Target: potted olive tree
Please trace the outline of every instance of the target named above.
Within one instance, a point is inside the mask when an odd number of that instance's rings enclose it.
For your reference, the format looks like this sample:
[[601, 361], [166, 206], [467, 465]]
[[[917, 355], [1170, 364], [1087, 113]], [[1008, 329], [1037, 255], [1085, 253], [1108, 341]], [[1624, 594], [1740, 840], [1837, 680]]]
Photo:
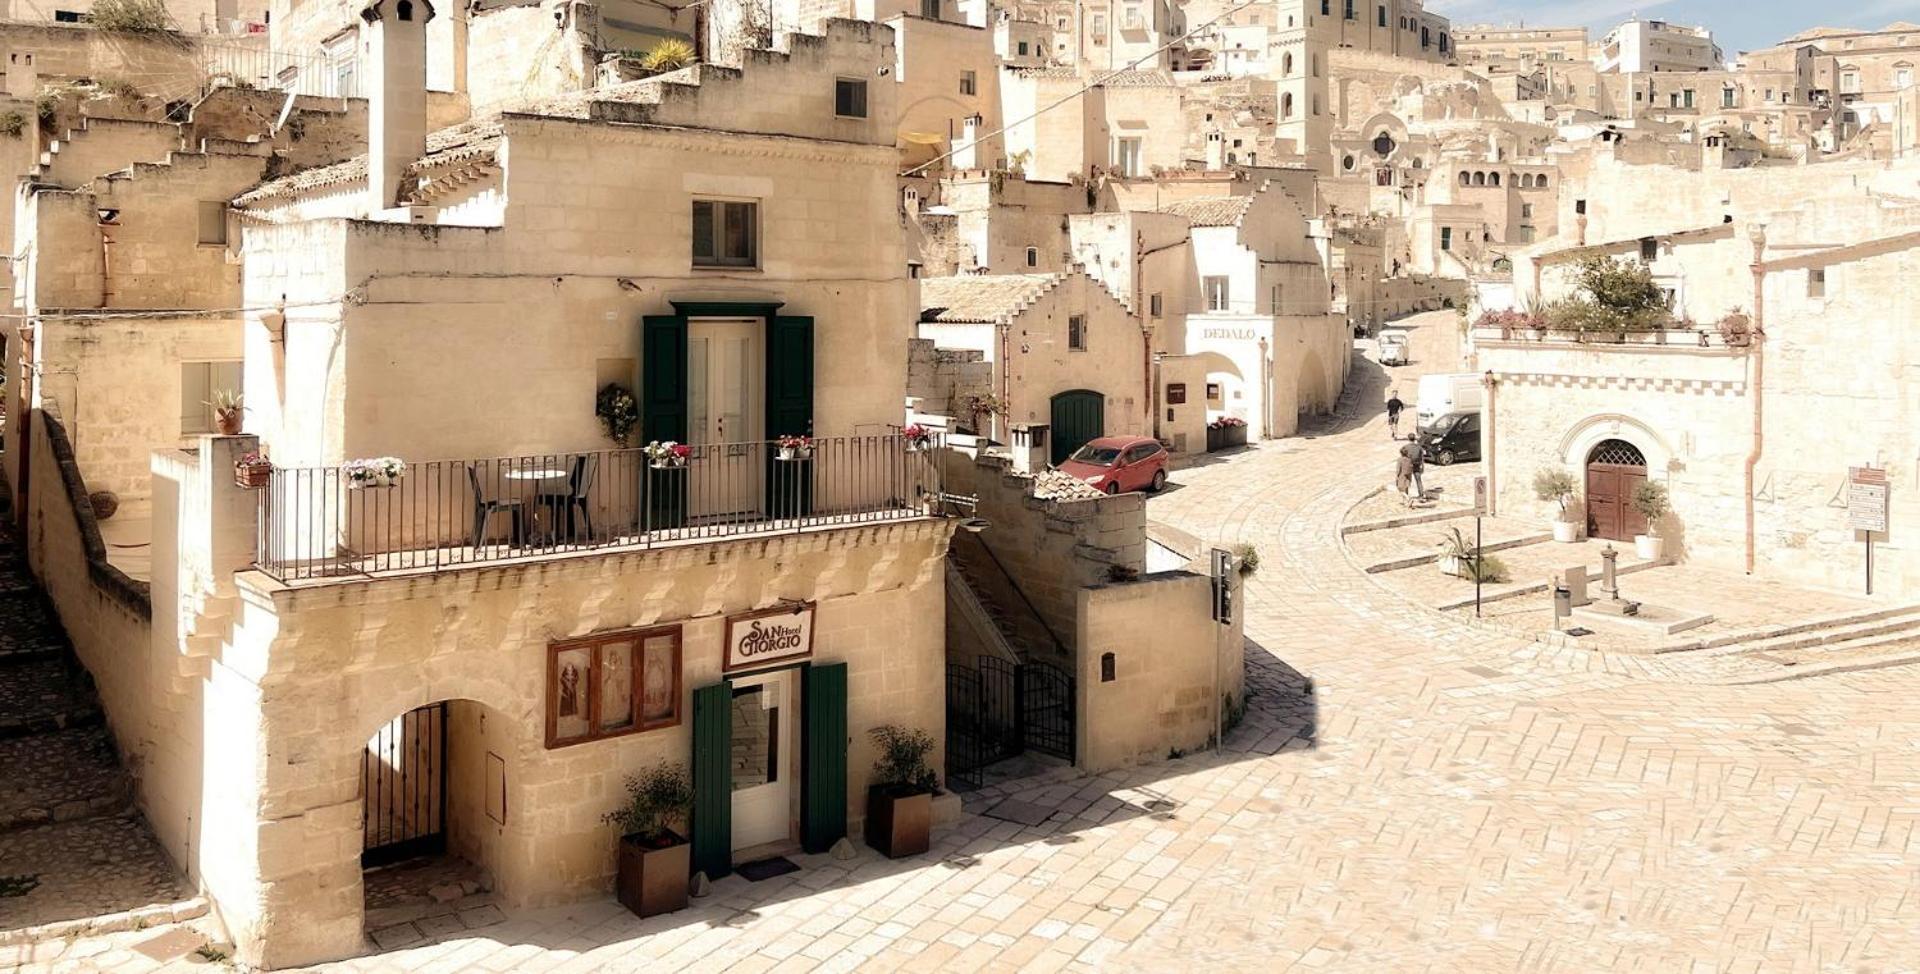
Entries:
[[616, 889], [618, 901], [640, 917], [652, 916], [685, 908], [688, 900], [690, 871], [690, 845], [673, 827], [687, 817], [694, 799], [688, 771], [679, 763], [665, 762], [626, 778], [627, 802], [604, 816], [606, 822], [620, 826]]
[[1661, 533], [1660, 523], [1671, 511], [1668, 490], [1662, 483], [1647, 481], [1637, 486], [1631, 499], [1632, 506], [1646, 521], [1647, 533], [1635, 536], [1636, 554], [1643, 560], [1658, 560], [1664, 556], [1664, 539]]
[[929, 849], [932, 818], [932, 798], [938, 786], [938, 778], [926, 761], [935, 744], [930, 734], [923, 730], [884, 725], [869, 730], [869, 736], [881, 750], [868, 791], [865, 837], [868, 845], [891, 859], [924, 853]]
[[1573, 504], [1576, 492], [1576, 485], [1573, 477], [1565, 468], [1549, 467], [1538, 470], [1533, 481], [1534, 492], [1539, 500], [1554, 502], [1557, 506], [1557, 516], [1552, 525], [1554, 541], [1561, 543], [1573, 543], [1579, 541], [1579, 525], [1574, 515]]

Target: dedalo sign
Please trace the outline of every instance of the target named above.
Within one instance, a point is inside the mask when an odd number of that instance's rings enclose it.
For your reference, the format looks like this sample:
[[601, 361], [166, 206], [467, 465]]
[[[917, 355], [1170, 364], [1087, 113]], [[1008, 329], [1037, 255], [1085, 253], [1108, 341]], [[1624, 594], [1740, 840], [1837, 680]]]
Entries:
[[811, 656], [815, 607], [811, 602], [777, 607], [727, 618], [724, 662], [723, 669], [729, 672], [805, 659]]

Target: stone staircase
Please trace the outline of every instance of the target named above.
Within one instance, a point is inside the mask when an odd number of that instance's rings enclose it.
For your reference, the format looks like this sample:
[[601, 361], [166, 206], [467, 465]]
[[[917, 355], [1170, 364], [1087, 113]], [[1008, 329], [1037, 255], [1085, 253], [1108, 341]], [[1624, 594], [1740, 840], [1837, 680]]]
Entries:
[[1920, 663], [1920, 605], [1905, 605], [1844, 614], [1746, 634], [1706, 647], [1718, 655], [1736, 655], [1753, 662], [1780, 667], [1778, 677], [1764, 671], [1748, 682], [1768, 682], [1776, 678], [1791, 678]]
[[77, 935], [149, 928], [195, 920], [207, 914], [208, 904], [185, 884], [134, 805], [134, 780], [122, 765], [88, 674], [76, 659], [57, 620], [7, 537], [0, 536], [0, 778], [8, 783], [0, 792], [0, 946], [71, 939]]

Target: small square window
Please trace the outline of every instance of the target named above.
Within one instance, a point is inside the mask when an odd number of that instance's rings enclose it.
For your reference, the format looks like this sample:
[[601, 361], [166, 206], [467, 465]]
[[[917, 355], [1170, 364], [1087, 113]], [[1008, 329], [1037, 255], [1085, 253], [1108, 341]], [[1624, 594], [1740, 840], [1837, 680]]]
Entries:
[[1819, 267], [1809, 269], [1808, 280], [1808, 297], [1821, 298], [1826, 296], [1827, 284], [1826, 269]]
[[1033, 268], [1038, 266], [1038, 251], [1036, 247], [1027, 247], [1025, 253], [1026, 267]]
[[976, 72], [969, 70], [960, 72], [959, 92], [963, 95], [972, 96], [976, 94]]
[[1086, 321], [1084, 316], [1078, 315], [1071, 315], [1068, 321], [1068, 344], [1070, 350], [1079, 351], [1085, 351], [1087, 347]]
[[867, 81], [841, 78], [836, 80], [835, 99], [835, 114], [840, 117], [851, 118], [867, 118]]
[[1658, 239], [1649, 237], [1640, 240], [1640, 256], [1643, 262], [1652, 262], [1658, 259]]
[[198, 243], [205, 245], [224, 245], [228, 243], [227, 207], [225, 201], [201, 201], [198, 205]]
[[1162, 316], [1163, 312], [1163, 297], [1161, 293], [1157, 292], [1149, 296], [1150, 316], [1157, 318]]
[[696, 266], [754, 267], [757, 260], [757, 203], [695, 199], [692, 205], [692, 263]]
[[1224, 311], [1228, 309], [1229, 293], [1229, 278], [1225, 276], [1207, 276], [1202, 279], [1207, 311]]
[[1207, 383], [1206, 388], [1206, 395], [1209, 402], [1218, 402], [1222, 397], [1222, 386], [1218, 383]]

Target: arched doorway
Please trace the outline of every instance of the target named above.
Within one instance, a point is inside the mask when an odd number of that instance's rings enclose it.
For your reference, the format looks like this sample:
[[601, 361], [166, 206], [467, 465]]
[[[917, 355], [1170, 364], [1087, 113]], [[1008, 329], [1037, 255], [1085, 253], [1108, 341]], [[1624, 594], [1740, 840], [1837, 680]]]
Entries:
[[1055, 395], [1051, 398], [1052, 463], [1059, 464], [1081, 446], [1094, 439], [1104, 435], [1104, 395], [1090, 390], [1073, 390]]
[[1607, 439], [1596, 444], [1587, 456], [1585, 468], [1586, 503], [1589, 538], [1627, 541], [1646, 531], [1646, 520], [1634, 510], [1631, 501], [1635, 489], [1647, 480], [1647, 462], [1641, 450], [1625, 440]]
[[507, 808], [507, 757], [514, 752], [508, 723], [494, 709], [471, 699], [438, 700], [404, 712], [376, 728], [359, 753], [362, 837], [360, 861], [363, 871], [363, 924], [370, 933], [400, 924], [424, 922], [495, 902], [495, 866], [505, 840]]

